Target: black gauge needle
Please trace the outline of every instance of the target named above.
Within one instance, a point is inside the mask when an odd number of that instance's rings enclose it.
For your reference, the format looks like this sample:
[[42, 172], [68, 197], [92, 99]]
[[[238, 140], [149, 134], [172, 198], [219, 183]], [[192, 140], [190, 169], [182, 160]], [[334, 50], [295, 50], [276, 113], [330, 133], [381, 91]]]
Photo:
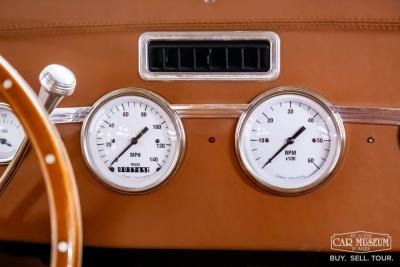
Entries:
[[0, 144], [5, 144], [10, 147], [13, 146], [7, 141], [8, 140], [4, 138], [0, 138]]
[[137, 144], [139, 139], [149, 130], [147, 127], [145, 127], [134, 137], [131, 140], [127, 147], [120, 153], [118, 155], [111, 163], [109, 167], [110, 168], [114, 163], [118, 161], [118, 160], [132, 145], [136, 145]]
[[297, 130], [295, 134], [294, 134], [290, 137], [286, 139], [286, 143], [271, 157], [268, 160], [262, 167], [262, 169], [266, 167], [265, 166], [272, 162], [272, 160], [282, 152], [288, 145], [293, 144], [295, 139], [306, 129], [303, 125], [301, 128]]

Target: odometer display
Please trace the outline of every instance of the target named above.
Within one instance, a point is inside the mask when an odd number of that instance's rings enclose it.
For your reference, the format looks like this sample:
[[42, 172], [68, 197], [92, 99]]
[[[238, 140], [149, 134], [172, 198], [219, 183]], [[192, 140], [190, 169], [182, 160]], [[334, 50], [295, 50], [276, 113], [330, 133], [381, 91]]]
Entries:
[[300, 88], [285, 87], [266, 92], [255, 99], [250, 105], [248, 109], [242, 116], [239, 122], [236, 134], [236, 145], [238, 156], [243, 168], [256, 183], [268, 189], [282, 193], [299, 193], [314, 189], [325, 181], [329, 177], [336, 167], [343, 150], [345, 138], [343, 123], [337, 113], [332, 110], [330, 103], [314, 92]]
[[117, 190], [128, 192], [142, 192], [150, 190], [165, 182], [177, 169], [182, 158], [184, 146], [184, 131], [178, 115], [172, 110], [164, 99], [148, 91], [140, 89], [120, 89], [105, 96], [98, 101], [84, 123], [82, 131], [82, 148], [88, 165], [95, 175], [108, 185]]

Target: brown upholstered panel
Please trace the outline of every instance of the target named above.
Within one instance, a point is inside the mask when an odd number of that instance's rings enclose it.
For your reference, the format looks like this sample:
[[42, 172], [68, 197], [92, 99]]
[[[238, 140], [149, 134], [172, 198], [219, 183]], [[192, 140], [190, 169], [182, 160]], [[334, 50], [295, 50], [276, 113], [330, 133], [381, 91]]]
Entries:
[[[300, 85], [314, 88], [335, 104], [400, 107], [400, 68], [399, 1], [334, 1], [322, 5], [320, 1], [251, 1], [243, 7], [243, 1], [218, 1], [213, 5], [205, 5], [203, 1], [127, 1], [114, 8], [105, 8], [105, 1], [96, 1], [80, 7], [70, 3], [60, 18], [47, 11], [47, 17], [38, 16], [44, 4], [48, 11], [59, 9], [65, 5], [46, 1], [23, 7], [14, 14], [1, 10], [0, 29], [0, 53], [14, 65], [32, 86], [38, 86], [37, 76], [44, 66], [51, 63], [65, 64], [75, 72], [78, 82], [75, 94], [62, 102], [61, 106], [80, 106], [92, 104], [101, 96], [111, 90], [128, 86], [142, 87], [158, 93], [172, 103], [246, 103], [263, 91], [282, 85]], [[80, 124], [58, 126], [72, 160], [77, 178], [82, 204], [85, 245], [144, 248], [174, 248], [330, 250], [330, 236], [335, 233], [362, 230], [392, 234], [394, 250], [400, 251], [399, 209], [400, 205], [400, 157], [399, 128], [390, 126], [346, 125], [348, 144], [344, 161], [333, 180], [316, 192], [296, 197], [280, 197], [260, 190], [251, 183], [239, 167], [234, 150], [235, 119], [184, 119], [187, 138], [187, 151], [182, 167], [173, 179], [156, 191], [143, 195], [124, 195], [112, 191], [96, 180], [85, 165], [80, 149]], [[150, 29], [164, 30], [274, 30], [280, 35], [282, 46], [281, 76], [274, 82], [147, 82], [140, 79], [137, 70], [137, 42], [139, 34]], [[34, 155], [30, 153], [9, 188], [0, 198], [0, 238], [10, 240], [49, 241], [49, 220], [45, 192]], [[180, 6], [179, 12], [164, 12], [171, 9], [172, 2]], [[373, 144], [367, 144], [366, 139], [371, 135], [377, 141]], [[213, 135], [217, 141], [212, 144], [207, 141]], [[9, 10], [14, 5], [0, 3]]]

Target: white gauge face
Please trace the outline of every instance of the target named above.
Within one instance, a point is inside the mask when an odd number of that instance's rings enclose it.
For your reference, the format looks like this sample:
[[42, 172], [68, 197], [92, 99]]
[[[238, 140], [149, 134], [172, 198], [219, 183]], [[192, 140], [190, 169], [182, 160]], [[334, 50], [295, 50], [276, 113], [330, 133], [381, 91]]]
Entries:
[[253, 179], [261, 186], [282, 193], [300, 193], [314, 188], [323, 183], [335, 169], [343, 149], [344, 139], [344, 128], [341, 120], [330, 107], [329, 103], [321, 97], [312, 92], [304, 90], [286, 90], [279, 89], [262, 95], [251, 103], [248, 111], [242, 117], [238, 125], [236, 142], [237, 150], [242, 166]]
[[108, 185], [118, 190], [128, 192], [142, 192], [150, 190], [163, 183], [176, 171], [182, 157], [184, 146], [184, 134], [182, 124], [176, 113], [174, 113], [163, 99], [154, 94], [144, 90], [122, 89], [113, 92], [105, 96], [96, 103], [94, 108], [85, 121], [82, 131], [82, 145], [86, 161], [95, 175]]
[[18, 119], [9, 107], [5, 104], [0, 104], [0, 163], [8, 163], [15, 155], [17, 151], [25, 136], [25, 133]]

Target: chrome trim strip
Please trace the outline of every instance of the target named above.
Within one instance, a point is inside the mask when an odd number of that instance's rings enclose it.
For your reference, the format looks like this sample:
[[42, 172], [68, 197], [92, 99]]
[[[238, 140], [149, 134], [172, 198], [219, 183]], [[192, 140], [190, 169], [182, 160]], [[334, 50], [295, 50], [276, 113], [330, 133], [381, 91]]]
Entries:
[[[367, 124], [382, 125], [395, 125], [400, 126], [400, 108], [371, 107], [349, 106], [334, 106], [333, 109], [339, 113], [345, 123]], [[170, 107], [177, 112], [181, 118], [200, 119], [213, 119], [238, 118], [247, 108], [249, 104], [175, 104]], [[56, 124], [81, 123], [90, 111], [92, 107], [73, 107], [69, 108], [56, 108], [51, 115], [51, 120]]]
[[[141, 35], [138, 42], [139, 52], [139, 64], [138, 68], [140, 76], [145, 80], [231, 80], [258, 80], [265, 81], [274, 80], [279, 76], [280, 70], [280, 38], [275, 32], [261, 31], [233, 31], [211, 32], [202, 32], [146, 32]], [[148, 60], [148, 43], [153, 40], [220, 40], [224, 41], [229, 40], [269, 40], [271, 45], [270, 51], [271, 69], [267, 72], [239, 72], [235, 73], [229, 72], [211, 72], [207, 73], [201, 72], [153, 72], [149, 71]]]
[[92, 108], [93, 107], [72, 107], [68, 108], [55, 108], [52, 112], [50, 116], [51, 117], [51, 121], [55, 124], [61, 124], [78, 123], [82, 123], [87, 115], [88, 115]]
[[388, 125], [400, 125], [400, 108], [373, 107], [347, 106], [335, 106], [334, 109], [339, 113], [342, 118], [344, 122], [350, 123], [363, 124]]
[[179, 114], [181, 118], [212, 118], [216, 119], [217, 118], [238, 118], [248, 106], [248, 104], [178, 104], [170, 106]]

